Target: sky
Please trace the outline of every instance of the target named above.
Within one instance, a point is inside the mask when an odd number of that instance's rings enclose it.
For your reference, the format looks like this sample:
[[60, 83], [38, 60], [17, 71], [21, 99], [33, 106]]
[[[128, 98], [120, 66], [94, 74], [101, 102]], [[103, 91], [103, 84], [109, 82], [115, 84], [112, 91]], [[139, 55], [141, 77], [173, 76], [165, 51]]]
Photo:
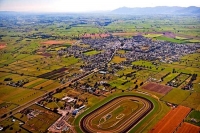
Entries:
[[182, 6], [180, 7], [196, 6], [200, 7], [200, 0], [0, 0], [0, 11], [18, 11], [39, 12], [79, 12], [100, 11], [104, 11], [113, 10], [120, 7], [145, 7], [166, 6]]

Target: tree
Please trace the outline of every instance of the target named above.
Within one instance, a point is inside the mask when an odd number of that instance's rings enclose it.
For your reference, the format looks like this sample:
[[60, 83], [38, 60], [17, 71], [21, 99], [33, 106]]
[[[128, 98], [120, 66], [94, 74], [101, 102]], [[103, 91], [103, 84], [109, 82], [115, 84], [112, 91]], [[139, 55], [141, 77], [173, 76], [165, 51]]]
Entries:
[[135, 85], [135, 89], [139, 88], [138, 87], [138, 85]]

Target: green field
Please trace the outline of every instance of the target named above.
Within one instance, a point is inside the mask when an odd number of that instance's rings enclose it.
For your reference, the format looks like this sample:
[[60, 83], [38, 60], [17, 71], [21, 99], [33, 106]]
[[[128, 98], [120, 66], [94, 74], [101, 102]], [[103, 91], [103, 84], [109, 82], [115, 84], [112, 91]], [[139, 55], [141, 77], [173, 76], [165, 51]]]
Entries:
[[93, 51], [85, 52], [84, 54], [88, 56], [99, 54], [101, 51], [91, 50]]
[[200, 93], [196, 92], [193, 92], [186, 100], [181, 103], [183, 105], [194, 109], [200, 111], [200, 104], [199, 106], [200, 100], [200, 96], [199, 98]]
[[176, 104], [180, 104], [181, 103], [185, 100], [187, 99], [187, 98], [190, 94], [190, 92], [189, 91], [185, 91], [180, 89], [173, 88], [175, 89], [173, 89], [167, 94], [162, 98], [162, 100], [168, 102]]
[[121, 63], [121, 62], [126, 60], [126, 58], [122, 58], [118, 56], [114, 56], [112, 60], [111, 59], [111, 63]]
[[192, 110], [188, 116], [187, 115], [186, 121], [190, 123], [195, 125], [200, 126], [200, 111], [197, 111], [193, 110], [193, 112]]
[[188, 41], [176, 39], [174, 38], [170, 38], [162, 36], [157, 36], [159, 37], [155, 37], [155, 39], [160, 40], [162, 40], [175, 43], [180, 43], [178, 44], [183, 43], [189, 42]]

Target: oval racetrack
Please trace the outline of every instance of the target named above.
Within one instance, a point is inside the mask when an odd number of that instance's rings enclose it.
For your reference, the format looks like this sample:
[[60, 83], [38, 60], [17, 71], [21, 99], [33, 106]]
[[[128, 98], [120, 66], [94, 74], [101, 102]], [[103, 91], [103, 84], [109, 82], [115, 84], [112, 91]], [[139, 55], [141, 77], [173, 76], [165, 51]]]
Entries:
[[[115, 98], [98, 108], [86, 115], [81, 119], [80, 125], [83, 132], [90, 133], [106, 133], [123, 133], [127, 132], [132, 128], [143, 118], [153, 109], [153, 103], [149, 100], [145, 98], [138, 96], [131, 95], [129, 96], [122, 96]], [[125, 101], [129, 100], [134, 101], [136, 102], [140, 102], [142, 106], [137, 110], [133, 113], [129, 115], [129, 116], [122, 120], [117, 124], [116, 125], [106, 129], [101, 128], [94, 124], [93, 121], [98, 118], [106, 114], [105, 113], [113, 110], [113, 108], [116, 108]]]

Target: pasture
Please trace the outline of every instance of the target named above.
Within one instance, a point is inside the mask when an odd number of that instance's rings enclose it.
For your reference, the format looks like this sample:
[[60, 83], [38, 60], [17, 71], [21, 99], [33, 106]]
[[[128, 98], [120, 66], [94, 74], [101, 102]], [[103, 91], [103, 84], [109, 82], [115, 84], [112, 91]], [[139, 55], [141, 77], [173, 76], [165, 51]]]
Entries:
[[184, 100], [188, 99], [187, 98], [190, 94], [190, 92], [189, 91], [185, 91], [180, 89], [175, 88], [171, 90], [168, 94], [161, 98], [161, 100], [172, 103], [177, 104], [181, 104]]
[[[7, 107], [9, 108], [5, 111], [9, 111], [19, 105], [21, 105], [30, 101], [36, 98], [44, 93], [45, 92], [30, 89], [18, 88], [12, 87], [10, 86], [0, 85], [0, 98], [1, 104], [4, 103], [8, 103], [12, 105]], [[2, 107], [1, 109], [3, 109]]]
[[88, 56], [90, 56], [95, 55], [100, 53], [101, 51], [92, 50], [92, 51], [85, 52], [84, 54]]
[[195, 125], [200, 126], [200, 111], [193, 110], [193, 112], [192, 110], [188, 116], [187, 115], [186, 122], [188, 122]]
[[118, 56], [114, 56], [112, 60], [111, 59], [111, 63], [121, 63], [121, 62], [126, 60], [126, 58], [122, 58]]

